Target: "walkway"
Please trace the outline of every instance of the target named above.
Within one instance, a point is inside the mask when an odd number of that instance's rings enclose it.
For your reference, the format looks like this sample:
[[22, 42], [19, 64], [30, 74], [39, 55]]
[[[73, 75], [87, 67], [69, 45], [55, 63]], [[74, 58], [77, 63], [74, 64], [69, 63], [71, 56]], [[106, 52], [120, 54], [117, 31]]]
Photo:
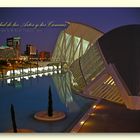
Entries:
[[96, 109], [93, 114], [89, 116], [88, 120], [84, 123], [82, 127], [82, 128], [78, 131], [83, 133], [96, 132], [140, 132], [140, 111], [134, 110], [130, 110], [128, 109], [123, 105], [118, 104], [110, 102], [103, 100], [97, 105]]

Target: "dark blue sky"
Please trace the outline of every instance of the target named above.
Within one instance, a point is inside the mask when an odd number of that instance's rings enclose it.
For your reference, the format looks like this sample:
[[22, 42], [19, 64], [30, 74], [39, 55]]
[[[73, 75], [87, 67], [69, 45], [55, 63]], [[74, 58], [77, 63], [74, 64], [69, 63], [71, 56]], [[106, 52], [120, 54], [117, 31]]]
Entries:
[[[83, 23], [94, 27], [104, 32], [108, 32], [114, 28], [124, 25], [133, 24], [140, 24], [140, 8], [0, 8], [0, 23], [3, 22], [3, 23], [8, 22], [15, 22], [20, 25], [25, 23], [25, 22], [29, 21], [35, 24], [38, 24], [42, 22], [47, 23], [51, 22], [52, 21], [55, 23], [65, 23], [65, 21], [71, 21]], [[6, 38], [14, 36], [20, 36], [22, 39], [22, 50], [26, 49], [25, 48], [25, 45], [29, 43], [34, 44], [41, 52], [41, 50], [52, 51], [56, 43], [57, 38], [60, 32], [60, 31], [64, 29], [64, 27], [51, 27], [47, 28], [43, 28], [43, 30], [42, 31], [38, 31], [34, 29], [32, 30], [28, 30], [24, 28], [7, 28], [9, 29], [4, 28], [0, 28], [0, 45], [4, 44]]]

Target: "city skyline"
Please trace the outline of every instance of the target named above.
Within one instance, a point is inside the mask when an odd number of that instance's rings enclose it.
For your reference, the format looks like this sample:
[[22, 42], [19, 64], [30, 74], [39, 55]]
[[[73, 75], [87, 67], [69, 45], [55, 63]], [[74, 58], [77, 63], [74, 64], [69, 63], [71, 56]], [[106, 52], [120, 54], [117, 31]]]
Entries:
[[[39, 50], [39, 51], [43, 50], [50, 51], [52, 52], [55, 46], [59, 33], [67, 27], [67, 23], [68, 21], [77, 22], [91, 26], [105, 33], [113, 29], [114, 28], [125, 25], [134, 24], [139, 24], [140, 22], [140, 9], [138, 8], [1, 8], [0, 11], [0, 24], [15, 24], [15, 26], [11, 27], [4, 27], [0, 26], [0, 31], [2, 35], [0, 39], [0, 46], [4, 44], [5, 38], [7, 38], [15, 36], [19, 36], [22, 38], [21, 43], [21, 49], [23, 53], [26, 44], [32, 44], [36, 46]], [[26, 24], [30, 25], [34, 24], [35, 26], [36, 24], [43, 25], [37, 28], [31, 26], [25, 27], [22, 26]], [[55, 27], [53, 26], [48, 26], [53, 23], [56, 24], [63, 24], [64, 26]], [[19, 23], [20, 27], [17, 27]]]
[[[101, 132], [140, 132], [139, 122], [140, 112], [140, 84], [139, 73], [140, 65], [139, 61], [140, 53], [140, 43], [139, 39], [140, 35], [140, 8], [0, 8], [0, 31], [1, 35], [0, 40], [0, 88], [1, 92], [0, 97], [0, 120], [1, 124], [0, 129], [0, 133], [7, 132], [17, 133], [21, 132], [50, 133], [64, 132], [75, 133], [86, 132], [90, 133]], [[25, 55], [22, 55], [23, 51], [25, 51]]]

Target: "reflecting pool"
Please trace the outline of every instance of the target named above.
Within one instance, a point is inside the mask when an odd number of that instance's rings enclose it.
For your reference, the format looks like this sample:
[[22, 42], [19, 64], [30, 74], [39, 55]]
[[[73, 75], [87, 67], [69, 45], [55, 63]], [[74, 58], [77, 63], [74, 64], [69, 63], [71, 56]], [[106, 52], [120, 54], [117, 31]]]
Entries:
[[[8, 80], [10, 79], [0, 81], [0, 132], [5, 132], [10, 129], [12, 129], [12, 125], [10, 109], [11, 104], [15, 105], [14, 106], [16, 118], [17, 127], [20, 128], [32, 129], [35, 132], [69, 132], [72, 128], [79, 120], [88, 109], [94, 101], [90, 99], [85, 98], [74, 93], [74, 92], [71, 88], [71, 73], [67, 72], [66, 73], [56, 74], [45, 76], [44, 74], [40, 76], [36, 76], [36, 78], [31, 77], [29, 78], [22, 78], [19, 80]], [[48, 100], [48, 90], [49, 86], [51, 86], [53, 105], [54, 110], [58, 111], [62, 111], [66, 113], [66, 117], [62, 120], [54, 122], [49, 122], [39, 121], [35, 119], [33, 117], [36, 112], [46, 110], [47, 112]]]

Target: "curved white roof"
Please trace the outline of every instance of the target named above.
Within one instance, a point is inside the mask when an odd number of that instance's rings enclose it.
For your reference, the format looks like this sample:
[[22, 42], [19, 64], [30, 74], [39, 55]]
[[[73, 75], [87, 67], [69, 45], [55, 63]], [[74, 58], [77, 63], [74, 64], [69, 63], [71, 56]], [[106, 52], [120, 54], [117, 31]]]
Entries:
[[101, 37], [104, 33], [93, 27], [79, 23], [70, 22], [70, 24], [66, 30], [65, 28], [65, 32], [72, 35], [76, 36], [81, 37], [86, 40], [90, 42], [94, 41]]

